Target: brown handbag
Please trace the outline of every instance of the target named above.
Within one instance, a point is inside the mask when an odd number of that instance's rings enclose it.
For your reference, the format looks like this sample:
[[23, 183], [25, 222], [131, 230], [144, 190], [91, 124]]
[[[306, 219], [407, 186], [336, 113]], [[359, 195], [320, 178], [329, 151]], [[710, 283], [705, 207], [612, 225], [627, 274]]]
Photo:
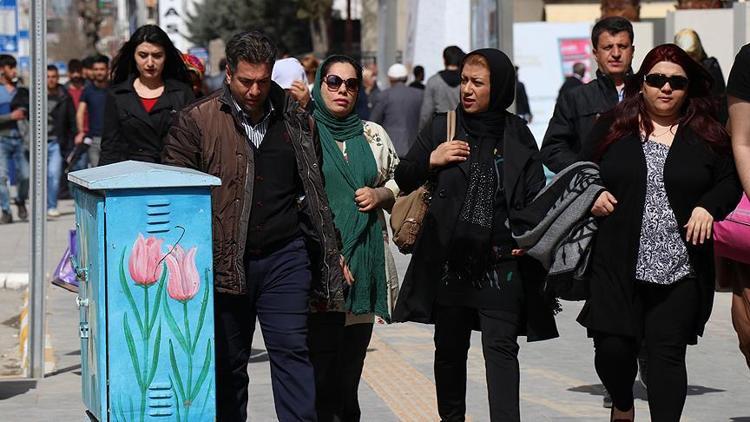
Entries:
[[[390, 218], [390, 222], [393, 233], [393, 241], [402, 253], [407, 254], [412, 252], [418, 236], [422, 228], [423, 221], [428, 209], [432, 192], [431, 183], [427, 182], [409, 194], [400, 196], [396, 200], [393, 206]], [[451, 141], [455, 134], [456, 115], [454, 110], [447, 113], [447, 133], [446, 142]]]

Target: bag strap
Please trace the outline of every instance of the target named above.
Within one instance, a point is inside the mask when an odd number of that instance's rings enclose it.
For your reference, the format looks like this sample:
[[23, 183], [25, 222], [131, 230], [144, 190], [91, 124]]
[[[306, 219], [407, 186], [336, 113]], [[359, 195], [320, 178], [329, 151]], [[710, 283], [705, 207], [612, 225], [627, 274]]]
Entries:
[[446, 142], [452, 141], [455, 135], [456, 117], [456, 110], [451, 110], [447, 112], [447, 133]]

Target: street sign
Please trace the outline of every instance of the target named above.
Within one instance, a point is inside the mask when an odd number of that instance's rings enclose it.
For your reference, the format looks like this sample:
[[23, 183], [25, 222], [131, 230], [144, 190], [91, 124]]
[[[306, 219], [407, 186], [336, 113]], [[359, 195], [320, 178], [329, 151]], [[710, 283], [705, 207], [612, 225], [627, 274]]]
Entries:
[[0, 0], [0, 53], [18, 53], [18, 36], [17, 32], [18, 24], [18, 12], [16, 0]]
[[5, 53], [13, 53], [17, 52], [18, 48], [17, 37], [9, 35], [2, 34], [0, 37], [0, 52]]
[[185, 1], [181, 0], [163, 0], [158, 2], [159, 6], [159, 25], [168, 35], [174, 44], [181, 52], [185, 52], [192, 44], [185, 35], [189, 33], [186, 21], [187, 15], [187, 11], [185, 7]]
[[207, 63], [209, 58], [209, 54], [207, 49], [202, 47], [192, 47], [188, 49], [188, 54], [192, 55], [198, 58], [205, 66]]
[[67, 76], [68, 72], [67, 63], [63, 61], [57, 61], [49, 63], [48, 63], [56, 66], [61, 77]]
[[28, 56], [22, 56], [18, 57], [18, 67], [20, 71], [21, 74], [28, 74], [30, 71], [31, 66], [30, 57]]

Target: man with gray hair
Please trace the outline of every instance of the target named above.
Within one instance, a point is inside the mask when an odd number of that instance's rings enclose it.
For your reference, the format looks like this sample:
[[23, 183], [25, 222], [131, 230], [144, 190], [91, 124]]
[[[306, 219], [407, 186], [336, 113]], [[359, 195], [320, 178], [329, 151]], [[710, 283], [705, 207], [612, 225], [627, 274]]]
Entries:
[[321, 173], [319, 140], [312, 133], [308, 116], [304, 109], [271, 78], [277, 49], [267, 36], [254, 30], [233, 36], [226, 45], [226, 82], [223, 88], [183, 109], [170, 129], [163, 151], [163, 163], [199, 170], [221, 178], [223, 184], [212, 191], [215, 310], [217, 421], [245, 421], [247, 417], [248, 381], [247, 367], [256, 319], [260, 322], [271, 367], [272, 385], [277, 416], [280, 421], [316, 421], [314, 377], [307, 344], [307, 319], [311, 304], [316, 309], [335, 309], [344, 305], [341, 257]]
[[408, 75], [408, 71], [404, 65], [396, 63], [389, 68], [387, 73], [390, 83], [390, 87], [379, 94], [379, 98], [370, 116], [370, 120], [383, 126], [391, 139], [399, 157], [405, 156], [416, 138], [419, 129], [418, 124], [423, 98], [423, 90], [405, 85]]

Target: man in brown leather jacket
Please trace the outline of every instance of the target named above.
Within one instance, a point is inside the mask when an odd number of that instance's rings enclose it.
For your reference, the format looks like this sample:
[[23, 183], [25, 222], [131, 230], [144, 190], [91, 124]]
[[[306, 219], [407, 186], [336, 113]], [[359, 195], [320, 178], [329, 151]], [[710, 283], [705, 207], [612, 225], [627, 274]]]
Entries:
[[314, 379], [306, 342], [308, 313], [311, 301], [313, 306], [332, 309], [343, 305], [343, 279], [337, 238], [323, 185], [320, 167], [320, 144], [313, 132], [307, 113], [270, 78], [277, 50], [270, 40], [259, 31], [236, 34], [226, 45], [227, 81], [224, 88], [194, 103], [179, 113], [167, 136], [163, 153], [163, 163], [196, 169], [220, 177], [223, 184], [212, 191], [214, 264], [216, 293], [215, 307], [217, 392], [217, 421], [244, 421], [247, 416], [247, 368], [256, 317], [260, 323], [270, 360], [274, 400], [279, 420], [314, 421], [316, 416]]

